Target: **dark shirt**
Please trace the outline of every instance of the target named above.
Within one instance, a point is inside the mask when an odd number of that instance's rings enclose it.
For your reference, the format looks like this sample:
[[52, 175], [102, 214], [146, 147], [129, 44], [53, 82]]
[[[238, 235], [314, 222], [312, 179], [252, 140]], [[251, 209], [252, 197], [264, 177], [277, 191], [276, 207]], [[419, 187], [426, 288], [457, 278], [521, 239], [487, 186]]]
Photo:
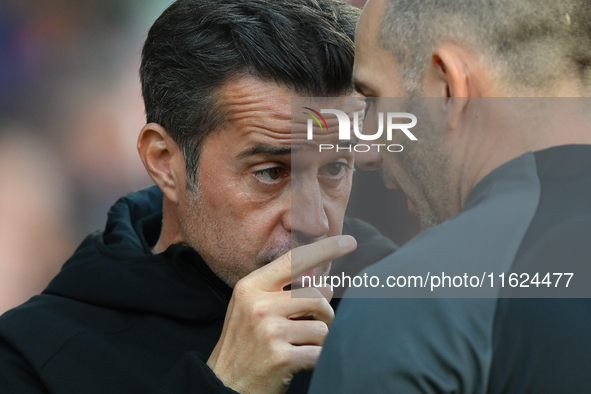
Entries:
[[[212, 272], [196, 251], [187, 246], [172, 245], [163, 253], [153, 255], [150, 250], [159, 237], [162, 219], [162, 193], [156, 186], [125, 196], [110, 209], [106, 230], [88, 236], [43, 293], [0, 317], [0, 393], [102, 394], [131, 393], [207, 393], [234, 392], [223, 385], [206, 363], [221, 333], [228, 303], [233, 291]], [[346, 219], [344, 232], [354, 235], [359, 243], [358, 252], [344, 260], [335, 262], [335, 267], [356, 267], [360, 269], [394, 251], [395, 246], [370, 226], [358, 220]], [[310, 379], [310, 373], [296, 375], [291, 392], [305, 393]]]
[[[591, 393], [591, 301], [590, 297], [591, 279], [591, 145], [568, 145], [523, 155], [497, 168], [477, 184], [469, 194], [463, 212], [439, 225], [422, 233], [395, 253], [365, 270], [367, 274], [385, 278], [390, 275], [460, 274], [466, 272], [479, 276], [493, 274], [497, 284], [492, 289], [486, 281], [486, 288], [455, 288], [431, 292], [424, 289], [348, 289], [332, 326], [316, 369], [310, 393], [323, 393]], [[552, 286], [527, 283], [530, 287], [509, 287], [508, 275], [517, 274], [521, 284], [524, 272], [532, 279], [537, 272], [539, 282], [550, 272]], [[556, 288], [557, 273], [575, 273], [568, 290], [565, 286], [565, 277]], [[501, 273], [505, 275], [505, 287], [499, 287]], [[354, 297], [383, 297], [375, 300]]]

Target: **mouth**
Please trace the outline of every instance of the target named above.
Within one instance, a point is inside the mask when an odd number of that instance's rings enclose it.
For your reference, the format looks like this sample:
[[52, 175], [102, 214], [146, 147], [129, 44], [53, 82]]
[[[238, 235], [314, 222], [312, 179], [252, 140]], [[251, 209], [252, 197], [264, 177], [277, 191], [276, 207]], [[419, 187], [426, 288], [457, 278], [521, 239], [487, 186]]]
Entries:
[[[306, 282], [305, 280], [306, 287], [311, 287], [314, 283], [314, 277], [317, 277], [320, 271], [320, 266], [305, 273], [291, 282], [292, 283], [284, 287], [284, 291], [292, 290], [304, 287], [304, 277], [306, 277]], [[307, 279], [309, 276], [309, 280]]]

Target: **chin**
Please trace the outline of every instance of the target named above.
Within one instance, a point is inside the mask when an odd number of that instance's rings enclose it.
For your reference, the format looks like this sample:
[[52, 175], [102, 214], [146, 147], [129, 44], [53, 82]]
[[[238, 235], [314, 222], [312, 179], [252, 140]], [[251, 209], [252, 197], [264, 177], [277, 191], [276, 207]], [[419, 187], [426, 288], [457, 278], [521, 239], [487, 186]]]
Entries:
[[417, 216], [419, 220], [422, 231], [432, 227], [433, 227], [443, 222], [436, 214], [434, 210], [429, 207], [427, 207], [422, 204], [413, 205]]

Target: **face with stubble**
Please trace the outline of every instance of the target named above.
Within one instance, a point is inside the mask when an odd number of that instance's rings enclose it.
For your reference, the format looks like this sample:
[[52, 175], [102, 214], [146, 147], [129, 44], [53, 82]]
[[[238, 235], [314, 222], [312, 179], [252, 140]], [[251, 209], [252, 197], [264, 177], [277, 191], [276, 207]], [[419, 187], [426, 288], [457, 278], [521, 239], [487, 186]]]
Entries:
[[371, 0], [365, 8], [356, 30], [356, 48], [354, 77], [357, 90], [365, 96], [379, 98], [369, 101], [375, 103], [369, 109], [365, 127], [373, 130], [372, 120], [378, 112], [386, 113], [403, 103], [402, 111], [414, 114], [419, 121], [412, 131], [419, 141], [410, 141], [401, 133], [394, 133], [391, 141], [377, 141], [386, 144], [397, 143], [404, 146], [403, 152], [391, 153], [382, 149], [379, 153], [374, 150], [356, 155], [356, 161], [360, 168], [368, 170], [381, 169], [386, 186], [391, 189], [402, 189], [408, 197], [409, 209], [417, 214], [424, 229], [440, 223], [453, 215], [458, 203], [453, 199], [452, 184], [453, 168], [449, 143], [446, 139], [445, 122], [435, 119], [433, 108], [437, 106], [437, 99], [419, 97], [421, 93], [405, 91], [399, 65], [390, 50], [384, 49], [378, 41], [378, 33], [381, 23], [375, 23], [383, 18], [386, 2], [382, 0]]
[[[314, 149], [306, 149], [305, 130], [300, 134], [292, 132], [291, 115], [291, 97], [296, 96], [293, 92], [274, 83], [262, 81], [254, 77], [245, 76], [231, 79], [220, 89], [219, 102], [226, 112], [227, 120], [221, 129], [207, 136], [201, 148], [197, 177], [197, 191], [183, 189], [179, 199], [178, 218], [180, 230], [186, 242], [197, 250], [215, 274], [232, 287], [246, 275], [279, 257], [295, 247], [340, 234], [351, 187], [353, 156], [347, 151], [318, 155]], [[331, 265], [327, 264], [319, 268], [315, 274], [325, 274]], [[306, 164], [292, 169], [292, 162]], [[292, 203], [299, 207], [296, 215], [292, 209]]]

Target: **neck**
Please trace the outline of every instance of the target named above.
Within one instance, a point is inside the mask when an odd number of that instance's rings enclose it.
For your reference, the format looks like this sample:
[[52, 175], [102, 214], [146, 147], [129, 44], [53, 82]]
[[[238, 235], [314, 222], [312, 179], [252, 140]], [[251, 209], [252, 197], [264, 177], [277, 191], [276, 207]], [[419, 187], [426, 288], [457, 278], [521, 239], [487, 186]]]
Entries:
[[591, 144], [591, 134], [589, 130], [591, 123], [591, 112], [589, 108], [589, 99], [583, 98], [495, 98], [490, 100], [505, 101], [500, 104], [496, 103], [492, 104], [497, 110], [502, 107], [503, 111], [494, 111], [482, 117], [477, 125], [469, 125], [479, 131], [470, 136], [465, 150], [466, 154], [461, 160], [459, 173], [464, 175], [464, 179], [459, 179], [461, 204], [464, 206], [468, 193], [476, 184], [492, 171], [503, 164], [527, 152], [542, 150], [556, 146], [572, 144]]
[[171, 244], [184, 244], [185, 242], [178, 225], [178, 219], [175, 205], [164, 195], [162, 230], [159, 238], [155, 246], [153, 247], [152, 252], [156, 254], [164, 252]]

